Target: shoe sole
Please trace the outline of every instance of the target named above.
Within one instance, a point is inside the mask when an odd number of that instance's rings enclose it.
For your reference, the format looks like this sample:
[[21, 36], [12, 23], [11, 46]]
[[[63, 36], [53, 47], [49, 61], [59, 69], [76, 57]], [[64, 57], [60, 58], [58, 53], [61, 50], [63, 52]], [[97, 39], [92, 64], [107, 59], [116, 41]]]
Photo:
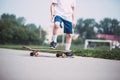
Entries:
[[54, 47], [50, 47], [52, 49], [56, 49]]

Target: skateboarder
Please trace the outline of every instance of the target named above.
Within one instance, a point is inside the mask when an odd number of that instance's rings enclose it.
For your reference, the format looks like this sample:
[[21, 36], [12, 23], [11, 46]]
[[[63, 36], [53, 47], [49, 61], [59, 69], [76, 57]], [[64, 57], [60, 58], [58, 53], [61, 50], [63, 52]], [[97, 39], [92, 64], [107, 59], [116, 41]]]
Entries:
[[50, 5], [51, 17], [51, 21], [55, 22], [54, 23], [53, 29], [52, 42], [50, 43], [50, 47], [55, 49], [57, 45], [57, 35], [58, 29], [59, 27], [63, 27], [62, 24], [63, 22], [64, 28], [64, 33], [66, 33], [66, 40], [65, 49], [66, 51], [70, 51], [71, 44], [72, 40], [72, 33], [73, 33], [72, 29], [75, 28], [75, 0], [52, 0], [51, 7]]

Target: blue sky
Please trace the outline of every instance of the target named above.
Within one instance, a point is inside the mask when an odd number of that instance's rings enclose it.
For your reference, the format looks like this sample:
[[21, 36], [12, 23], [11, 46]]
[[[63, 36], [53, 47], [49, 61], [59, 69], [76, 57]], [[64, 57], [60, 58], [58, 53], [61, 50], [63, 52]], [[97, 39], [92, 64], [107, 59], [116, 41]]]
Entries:
[[[52, 0], [0, 0], [0, 15], [4, 13], [14, 14], [18, 17], [25, 17], [26, 21], [26, 23], [35, 23], [37, 26], [40, 25], [43, 27], [47, 27], [51, 25], [50, 20], [50, 10], [49, 5], [50, 7], [50, 1]], [[78, 18], [82, 18], [84, 19], [89, 18], [93, 18], [97, 21], [101, 20], [106, 17], [112, 18], [116, 18], [116, 19], [120, 20], [120, 0], [76, 0], [77, 4], [76, 2], [76, 21]]]

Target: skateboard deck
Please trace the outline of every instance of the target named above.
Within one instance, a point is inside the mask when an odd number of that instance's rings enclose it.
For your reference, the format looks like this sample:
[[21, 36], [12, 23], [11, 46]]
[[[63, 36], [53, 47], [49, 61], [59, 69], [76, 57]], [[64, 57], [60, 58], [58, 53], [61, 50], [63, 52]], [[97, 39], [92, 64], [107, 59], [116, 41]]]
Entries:
[[[63, 50], [57, 50], [43, 49], [34, 49], [27, 46], [23, 46], [23, 48], [27, 50], [32, 51], [31, 53], [30, 51], [30, 56], [33, 56], [38, 57], [41, 51], [42, 52], [46, 52], [44, 51], [49, 52], [56, 52], [56, 57], [60, 57], [65, 58], [69, 57], [73, 58], [73, 57], [72, 53], [71, 55], [69, 54], [68, 56], [68, 52], [67, 52]], [[70, 50], [69, 53], [71, 52]]]

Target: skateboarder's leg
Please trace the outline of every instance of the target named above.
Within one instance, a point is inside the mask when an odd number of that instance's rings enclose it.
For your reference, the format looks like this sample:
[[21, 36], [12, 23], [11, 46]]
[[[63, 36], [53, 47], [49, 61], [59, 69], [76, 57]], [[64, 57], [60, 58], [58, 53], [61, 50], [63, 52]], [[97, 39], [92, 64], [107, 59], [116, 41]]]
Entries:
[[66, 33], [66, 38], [65, 51], [67, 52], [67, 56], [70, 56], [68, 54], [70, 53], [71, 55], [71, 50], [70, 50], [72, 39], [72, 32], [73, 34], [72, 29], [72, 22], [71, 22], [64, 20], [64, 33]]
[[55, 22], [54, 24], [53, 31], [52, 41], [57, 42], [57, 39], [58, 31], [60, 23], [59, 22]]
[[58, 30], [61, 25], [62, 21], [62, 18], [60, 16], [56, 16], [54, 19], [53, 34], [52, 37], [52, 41], [50, 45], [51, 48], [56, 48], [57, 42], [57, 40]]
[[66, 34], [66, 40], [65, 49], [66, 51], [70, 51], [71, 44], [72, 40], [72, 34]]
[[54, 20], [53, 33], [52, 41], [57, 42], [57, 38], [58, 32], [59, 27], [61, 27], [62, 19], [60, 16], [55, 16]]
[[53, 29], [52, 42], [50, 43], [50, 47], [54, 49], [56, 48], [57, 44], [57, 39], [58, 31], [60, 23], [61, 22], [55, 22], [53, 28]]

